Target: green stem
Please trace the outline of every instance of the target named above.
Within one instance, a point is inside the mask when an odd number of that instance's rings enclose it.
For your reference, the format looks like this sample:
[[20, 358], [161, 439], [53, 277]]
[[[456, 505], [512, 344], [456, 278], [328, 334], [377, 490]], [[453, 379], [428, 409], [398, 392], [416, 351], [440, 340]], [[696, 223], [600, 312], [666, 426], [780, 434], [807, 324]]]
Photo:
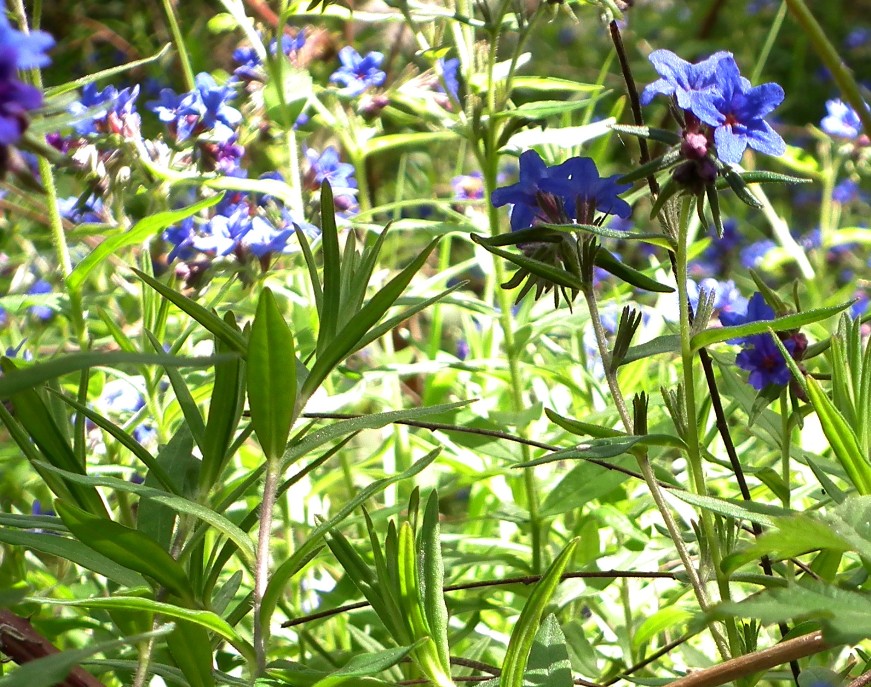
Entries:
[[187, 90], [193, 91], [195, 87], [195, 79], [186, 48], [175, 13], [175, 9], [173, 5], [173, 0], [163, 0], [163, 4], [164, 8], [182, 68], [185, 83]]
[[[686, 414], [686, 431], [687, 457], [691, 475], [693, 490], [700, 495], [707, 495], [707, 490], [700, 446], [695, 389], [694, 363], [695, 357], [691, 342], [692, 332], [689, 313], [690, 303], [687, 290], [687, 246], [689, 219], [691, 215], [691, 200], [685, 199], [681, 208], [676, 256], [677, 270], [676, 276], [680, 311], [680, 331], [684, 405]], [[702, 533], [708, 546], [721, 598], [725, 601], [730, 599], [728, 579], [722, 574], [720, 564], [722, 556], [712, 514], [703, 508], [701, 514]], [[726, 618], [725, 623], [732, 654], [741, 654], [736, 622], [733, 618]], [[729, 659], [728, 653], [724, 658]]]
[[841, 91], [844, 98], [856, 112], [862, 123], [866, 135], [871, 137], [871, 114], [862, 97], [860, 89], [853, 75], [844, 63], [836, 47], [830, 42], [822, 28], [811, 13], [803, 0], [785, 0], [790, 11], [808, 38], [820, 58], [831, 74]]

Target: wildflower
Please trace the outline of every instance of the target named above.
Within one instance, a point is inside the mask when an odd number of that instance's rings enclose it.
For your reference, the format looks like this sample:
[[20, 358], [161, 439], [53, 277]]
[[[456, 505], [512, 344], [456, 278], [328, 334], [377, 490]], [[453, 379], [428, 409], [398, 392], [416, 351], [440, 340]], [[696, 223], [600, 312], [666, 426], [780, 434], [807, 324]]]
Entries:
[[54, 45], [54, 39], [47, 33], [43, 31], [32, 31], [26, 34], [11, 27], [4, 13], [0, 13], [0, 45], [4, 51], [11, 51], [14, 55], [14, 66], [18, 69], [26, 69], [47, 66], [50, 62], [50, 58], [44, 53]]
[[219, 86], [209, 73], [199, 73], [195, 79], [196, 88], [189, 93], [178, 95], [168, 88], [162, 89], [158, 101], [151, 101], [146, 105], [154, 111], [162, 122], [166, 123], [175, 135], [179, 143], [193, 136], [209, 131], [217, 142], [225, 142], [234, 136], [236, 126], [243, 120], [240, 112], [227, 103], [236, 96], [232, 87]]
[[842, 205], [857, 201], [866, 200], [867, 195], [860, 190], [859, 185], [855, 180], [847, 179], [837, 184], [833, 189], [831, 194], [832, 200]]
[[454, 177], [451, 181], [451, 185], [453, 189], [454, 199], [462, 201], [479, 200], [483, 199], [484, 193], [483, 173], [475, 171], [468, 175], [461, 175]]
[[86, 198], [82, 198], [75, 196], [59, 199], [59, 208], [61, 216], [75, 224], [90, 223], [106, 223], [106, 210], [104, 207], [102, 199], [92, 194]]
[[[50, 307], [46, 305], [34, 305], [29, 308], [29, 312], [38, 319], [44, 322], [51, 320], [55, 316], [55, 311]], [[27, 292], [28, 295], [42, 295], [52, 293], [53, 288], [51, 284], [43, 279], [39, 279], [33, 284]]]
[[651, 52], [649, 59], [661, 78], [645, 87], [640, 100], [643, 105], [649, 104], [656, 95], [675, 96], [679, 107], [686, 110], [691, 110], [694, 104], [695, 94], [713, 91], [717, 86], [717, 65], [724, 59], [731, 57], [730, 53], [723, 51], [717, 53], [697, 64], [687, 62], [668, 50], [661, 49]]
[[[42, 95], [38, 89], [23, 83], [17, 79], [18, 57], [12, 46], [2, 46], [0, 50], [0, 146], [10, 145], [18, 141], [26, 129], [28, 124], [26, 112], [39, 108], [42, 103]], [[0, 169], [6, 168], [4, 164]]]
[[[73, 128], [81, 135], [104, 133], [113, 133], [131, 137], [139, 134], [141, 120], [135, 109], [135, 101], [139, 93], [139, 85], [119, 91], [113, 86], [108, 86], [102, 91], [98, 90], [96, 84], [92, 82], [83, 87], [81, 100], [70, 104], [67, 109], [72, 115], [82, 115], [82, 119], [73, 124]], [[88, 111], [101, 105], [107, 105], [94, 113]]]
[[[736, 363], [741, 369], [750, 372], [748, 381], [753, 388], [760, 391], [769, 385], [783, 386], [790, 381], [791, 374], [786, 361], [770, 334], [766, 333], [744, 338], [744, 347], [736, 358]], [[787, 338], [783, 343], [788, 352], [792, 356], [796, 348], [796, 341]]]
[[854, 140], [863, 135], [863, 127], [858, 114], [851, 106], [838, 99], [826, 101], [827, 115], [821, 121], [820, 125], [823, 131], [832, 136]]
[[307, 186], [312, 189], [318, 189], [324, 181], [328, 180], [334, 190], [344, 188], [357, 188], [357, 183], [353, 176], [355, 170], [353, 164], [341, 162], [338, 151], [334, 146], [329, 146], [320, 154], [310, 148], [306, 150], [305, 154], [310, 166], [309, 172], [306, 176]]
[[751, 88], [749, 81], [741, 77], [735, 60], [730, 55], [719, 60], [716, 68], [717, 88], [696, 95], [692, 111], [701, 121], [714, 128], [714, 137], [719, 158], [725, 162], [735, 164], [739, 163], [745, 150], [749, 146], [757, 151], [776, 156], [782, 155], [786, 149], [784, 141], [763, 118], [784, 100], [784, 90], [777, 83], [767, 83]]
[[101, 394], [95, 403], [102, 412], [123, 413], [134, 413], [144, 407], [145, 403], [142, 393], [132, 382], [124, 378], [116, 378], [105, 383]]
[[217, 171], [225, 175], [231, 174], [240, 169], [240, 161], [245, 152], [244, 148], [236, 142], [237, 138], [235, 134], [225, 141], [219, 142], [204, 141], [199, 146], [202, 156], [203, 165], [206, 171]]
[[453, 58], [449, 59], [439, 59], [438, 62], [440, 68], [442, 80], [444, 84], [444, 89], [439, 83], [438, 90], [450, 94], [454, 99], [459, 100], [459, 81], [458, 77], [459, 63], [459, 58]]
[[[720, 318], [721, 322], [724, 326], [737, 326], [748, 323], [773, 320], [775, 315], [774, 311], [766, 302], [762, 294], [757, 292], [751, 298], [748, 303], [745, 311], [729, 312], [722, 313]], [[739, 342], [743, 339], [736, 339], [729, 342]]]
[[777, 247], [774, 241], [765, 239], [751, 244], [745, 248], [740, 253], [740, 261], [742, 265], [747, 268], [755, 268], [760, 266], [764, 261], [769, 253]]
[[330, 81], [341, 84], [345, 93], [351, 96], [357, 96], [370, 87], [382, 86], [386, 79], [386, 73], [379, 69], [385, 56], [379, 52], [370, 52], [363, 58], [352, 46], [345, 46], [339, 51], [339, 56], [342, 66], [330, 76]]
[[260, 81], [264, 80], [264, 75], [262, 69], [262, 61], [259, 55], [255, 49], [251, 47], [242, 47], [234, 50], [232, 54], [232, 58], [239, 66], [234, 70], [233, 75], [237, 78], [243, 81]]
[[513, 204], [510, 228], [514, 231], [530, 227], [539, 222], [566, 223], [575, 218], [580, 223], [591, 224], [596, 211], [627, 218], [631, 213], [631, 207], [617, 195], [628, 189], [631, 184], [617, 184], [618, 175], [605, 178], [600, 178], [594, 162], [589, 158], [574, 157], [557, 166], [547, 167], [536, 151], [530, 149], [520, 156], [519, 181], [513, 185], [496, 189], [491, 195], [491, 201], [496, 208], [509, 203]]

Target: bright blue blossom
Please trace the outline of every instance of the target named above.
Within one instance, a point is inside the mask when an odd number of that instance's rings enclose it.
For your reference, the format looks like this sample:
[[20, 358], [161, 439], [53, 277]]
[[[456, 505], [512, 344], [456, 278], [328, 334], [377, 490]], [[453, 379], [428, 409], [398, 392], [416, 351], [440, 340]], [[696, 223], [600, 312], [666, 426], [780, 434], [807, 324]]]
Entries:
[[[770, 385], [783, 386], [790, 381], [791, 373], [781, 352], [770, 334], [766, 333], [744, 338], [744, 347], [736, 358], [736, 364], [742, 369], [750, 372], [748, 380], [751, 386], [757, 390], [761, 390]], [[788, 338], [783, 341], [783, 345], [791, 355], [796, 351], [797, 343], [794, 339]]]
[[460, 62], [458, 58], [453, 58], [449, 59], [439, 59], [438, 63], [441, 69], [441, 74], [445, 87], [444, 89], [439, 83], [438, 90], [449, 93], [454, 99], [459, 99], [459, 83], [458, 74]]
[[849, 139], [857, 139], [863, 132], [863, 127], [858, 114], [851, 106], [838, 99], [826, 101], [827, 115], [821, 121], [821, 129], [832, 136]]
[[305, 154], [310, 166], [307, 176], [307, 184], [312, 188], [318, 188], [325, 180], [329, 181], [331, 186], [334, 190], [342, 188], [356, 188], [357, 184], [354, 174], [355, 170], [353, 164], [341, 162], [338, 150], [333, 146], [329, 146], [320, 153], [310, 148], [306, 150]]
[[352, 46], [344, 46], [339, 53], [341, 67], [330, 76], [330, 81], [341, 84], [345, 93], [351, 96], [359, 95], [369, 88], [383, 85], [386, 79], [386, 73], [379, 69], [385, 56], [379, 52], [370, 52], [363, 58]]
[[42, 102], [42, 95], [39, 90], [22, 82], [17, 79], [17, 55], [12, 47], [4, 46], [0, 48], [0, 147], [14, 143], [20, 139], [27, 127], [28, 122], [26, 113], [41, 106]]
[[648, 57], [661, 78], [645, 87], [641, 96], [641, 104], [648, 105], [656, 95], [675, 96], [679, 107], [691, 110], [697, 93], [711, 92], [717, 88], [717, 66], [721, 60], [732, 57], [730, 53], [721, 51], [696, 64], [685, 61], [669, 50], [661, 49], [652, 52]]
[[[119, 91], [113, 86], [108, 86], [102, 91], [98, 90], [96, 84], [92, 82], [83, 87], [81, 100], [71, 103], [66, 110], [74, 115], [80, 115], [84, 117], [72, 125], [78, 134], [83, 135], [102, 133], [116, 133], [130, 137], [139, 134], [140, 118], [136, 112], [135, 101], [139, 93], [139, 85]], [[87, 111], [102, 105], [107, 107], [91, 112]]]
[[717, 88], [696, 95], [692, 111], [701, 121], [714, 128], [714, 138], [719, 158], [727, 163], [738, 164], [748, 146], [760, 152], [776, 156], [782, 155], [786, 149], [785, 142], [763, 118], [784, 100], [784, 90], [777, 83], [767, 83], [752, 88], [748, 80], [740, 76], [737, 65], [731, 55], [720, 60], [716, 66]]
[[150, 101], [147, 105], [175, 134], [177, 141], [181, 142], [192, 136], [209, 131], [217, 142], [226, 142], [235, 135], [235, 129], [242, 120], [242, 114], [227, 103], [237, 95], [232, 87], [218, 85], [209, 73], [199, 73], [195, 79], [195, 90], [178, 96], [172, 89], [162, 89], [158, 101]]
[[845, 179], [834, 187], [832, 191], [832, 199], [839, 204], [845, 204], [861, 200], [863, 201], [867, 200], [867, 194], [862, 191], [856, 181], [849, 179]]
[[589, 158], [573, 157], [559, 165], [548, 167], [535, 150], [528, 150], [520, 156], [519, 180], [516, 184], [496, 189], [491, 193], [491, 201], [495, 207], [513, 203], [511, 215], [511, 229], [515, 231], [529, 227], [541, 222], [561, 223], [567, 220], [576, 220], [581, 223], [592, 223], [596, 211], [626, 218], [631, 215], [631, 207], [617, 195], [628, 189], [632, 184], [617, 184], [618, 175], [601, 178], [594, 162]]
[[767, 239], [755, 242], [744, 248], [740, 253], [740, 261], [742, 265], [747, 268], [757, 268], [763, 263], [767, 256], [777, 245], [774, 241]]
[[26, 69], [38, 67], [44, 67], [50, 64], [50, 59], [45, 53], [53, 46], [55, 41], [48, 33], [38, 30], [26, 34], [11, 27], [4, 13], [0, 13], [0, 45], [4, 51], [8, 50], [14, 53], [15, 57], [12, 64], [18, 69]]
[[[34, 305], [29, 308], [29, 312], [38, 319], [46, 322], [52, 319], [56, 312], [50, 307], [46, 305]], [[53, 289], [52, 285], [45, 280], [39, 279], [33, 284], [27, 292], [28, 295], [42, 295], [52, 293]]]

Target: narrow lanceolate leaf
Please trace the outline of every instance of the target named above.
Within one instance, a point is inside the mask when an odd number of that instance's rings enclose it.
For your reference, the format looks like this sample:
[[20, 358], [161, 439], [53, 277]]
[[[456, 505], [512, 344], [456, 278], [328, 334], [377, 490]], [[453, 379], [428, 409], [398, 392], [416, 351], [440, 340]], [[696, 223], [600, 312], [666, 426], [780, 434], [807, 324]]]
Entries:
[[313, 687], [337, 687], [341, 685], [359, 685], [362, 678], [376, 675], [398, 664], [416, 647], [414, 645], [387, 649], [371, 653], [362, 654], [355, 656], [341, 668], [314, 683]]
[[860, 494], [865, 495], [871, 494], [871, 467], [867, 457], [862, 452], [856, 434], [822, 389], [818, 381], [811, 377], [807, 377], [806, 382], [808, 397], [818, 416], [822, 429], [828, 440], [837, 459]]
[[152, 539], [137, 531], [105, 518], [95, 516], [71, 504], [56, 499], [55, 507], [62, 520], [76, 538], [118, 564], [147, 576], [174, 594], [189, 602], [194, 601], [194, 595], [186, 575], [179, 563], [174, 559]]
[[360, 311], [355, 314], [318, 356], [301, 389], [300, 399], [307, 400], [339, 362], [353, 351], [372, 326], [376, 324], [393, 305], [426, 261], [440, 239], [435, 239], [401, 272], [376, 293]]
[[565, 548], [550, 566], [529, 597], [511, 634], [499, 683], [500, 687], [522, 687], [531, 649], [548, 604], [558, 585], [561, 577], [579, 541], [576, 537]]
[[264, 288], [259, 301], [249, 340], [247, 374], [247, 391], [252, 424], [265, 455], [270, 460], [278, 458], [283, 454], [294, 418], [296, 405], [296, 358], [293, 336], [280, 311], [271, 290]]
[[223, 321], [219, 316], [150, 276], [139, 270], [133, 269], [137, 276], [166, 299], [188, 314], [205, 328], [224, 341], [232, 350], [244, 355], [246, 351], [246, 345], [241, 333]]
[[167, 647], [173, 659], [186, 678], [189, 687], [212, 687], [216, 684], [213, 675], [213, 657], [210, 639], [206, 630], [201, 626], [185, 621], [178, 621], [174, 630], [166, 640]]
[[661, 293], [671, 293], [675, 291], [673, 287], [662, 284], [640, 272], [619, 261], [608, 250], [599, 250], [596, 254], [595, 264], [610, 273], [627, 283], [647, 291]]
[[319, 356], [334, 339], [338, 328], [341, 293], [341, 273], [342, 269], [332, 190], [329, 182], [325, 181], [321, 188], [322, 242], [323, 266], [323, 287], [322, 304], [319, 313], [319, 328], [317, 344], [317, 351]]
[[854, 301], [850, 301], [834, 306], [830, 306], [806, 311], [771, 320], [754, 322], [736, 326], [707, 329], [692, 337], [692, 347], [695, 352], [704, 347], [731, 339], [744, 337], [767, 332], [770, 328], [777, 332], [797, 329], [803, 326], [826, 319], [850, 307]]
[[424, 611], [441, 665], [448, 671], [450, 664], [448, 634], [448, 613], [444, 598], [444, 568], [441, 549], [438, 502], [438, 493], [433, 489], [427, 501], [421, 526], [419, 538], [421, 568], [420, 573], [420, 585]]
[[65, 281], [71, 290], [78, 291], [91, 271], [109, 256], [127, 246], [139, 244], [168, 227], [202, 210], [217, 204], [224, 197], [221, 193], [188, 206], [181, 209], [157, 213], [141, 220], [126, 232], [116, 234], [105, 240], [82, 259]]
[[536, 636], [530, 653], [528, 665], [525, 677], [525, 683], [530, 687], [573, 687], [573, 681], [570, 661], [565, 637], [554, 614], [549, 614], [544, 620], [539, 631]]
[[75, 600], [60, 600], [43, 598], [33, 599], [41, 604], [111, 610], [118, 609], [142, 611], [180, 620], [184, 620], [204, 628], [227, 640], [247, 658], [254, 659], [253, 647], [247, 642], [222, 618], [212, 611], [187, 609], [173, 604], [136, 596], [114, 596], [110, 597]]

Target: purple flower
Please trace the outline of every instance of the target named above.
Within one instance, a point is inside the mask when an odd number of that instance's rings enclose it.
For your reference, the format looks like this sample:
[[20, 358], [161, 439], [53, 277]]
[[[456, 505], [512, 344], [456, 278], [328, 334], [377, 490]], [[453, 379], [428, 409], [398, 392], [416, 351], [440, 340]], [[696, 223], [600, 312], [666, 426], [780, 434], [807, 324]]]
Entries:
[[717, 53], [697, 64], [690, 63], [680, 58], [674, 53], [668, 50], [661, 49], [651, 52], [649, 59], [661, 78], [645, 87], [641, 97], [641, 104], [648, 105], [656, 95], [675, 96], [679, 107], [691, 110], [697, 93], [711, 92], [718, 87], [717, 67], [720, 61], [731, 57], [730, 53], [723, 51]]
[[438, 63], [441, 69], [441, 73], [445, 88], [443, 88], [440, 83], [437, 90], [449, 93], [454, 99], [459, 100], [459, 82], [458, 78], [459, 62], [459, 58], [452, 58], [450, 59], [439, 59]]
[[827, 115], [820, 121], [822, 130], [832, 136], [850, 139], [857, 139], [863, 132], [863, 127], [858, 114], [851, 106], [838, 99], [826, 101]]
[[465, 201], [474, 200], [481, 200], [484, 196], [484, 186], [482, 173], [475, 171], [468, 175], [460, 175], [455, 177], [451, 180], [451, 184], [453, 191], [453, 196], [455, 200]]
[[246, 81], [263, 80], [264, 76], [262, 70], [262, 61], [259, 55], [255, 49], [251, 47], [242, 47], [234, 50], [232, 56], [233, 60], [239, 65], [232, 74], [239, 79]]
[[764, 153], [779, 156], [786, 151], [785, 142], [763, 118], [784, 100], [784, 90], [777, 83], [767, 83], [752, 88], [748, 80], [740, 76], [737, 65], [731, 55], [720, 60], [717, 65], [717, 88], [696, 95], [692, 111], [703, 122], [714, 128], [714, 137], [719, 158], [727, 163], [738, 164], [747, 146]]
[[[280, 41], [283, 54], [289, 56], [298, 53], [305, 46], [306, 40], [305, 29], [303, 28], [294, 36], [283, 34]], [[270, 54], [275, 55], [278, 50], [278, 40], [273, 40], [269, 46]]]
[[386, 79], [386, 74], [379, 69], [384, 59], [383, 53], [377, 52], [370, 52], [363, 58], [352, 46], [344, 46], [339, 53], [339, 58], [342, 66], [330, 76], [330, 81], [341, 84], [345, 93], [351, 96], [357, 96], [370, 87], [383, 85]]
[[0, 13], [0, 45], [4, 51], [9, 49], [15, 56], [13, 63], [16, 69], [26, 69], [47, 66], [50, 62], [50, 58], [44, 53], [54, 45], [54, 39], [46, 32], [37, 30], [26, 34], [11, 27], [4, 13]]
[[[743, 342], [745, 347], [736, 357], [736, 363], [740, 368], [750, 372], [748, 380], [752, 387], [760, 391], [770, 385], [782, 386], [790, 382], [791, 374], [783, 355], [769, 333], [746, 337]], [[785, 348], [792, 356], [798, 343], [793, 338], [787, 338], [783, 342]]]

